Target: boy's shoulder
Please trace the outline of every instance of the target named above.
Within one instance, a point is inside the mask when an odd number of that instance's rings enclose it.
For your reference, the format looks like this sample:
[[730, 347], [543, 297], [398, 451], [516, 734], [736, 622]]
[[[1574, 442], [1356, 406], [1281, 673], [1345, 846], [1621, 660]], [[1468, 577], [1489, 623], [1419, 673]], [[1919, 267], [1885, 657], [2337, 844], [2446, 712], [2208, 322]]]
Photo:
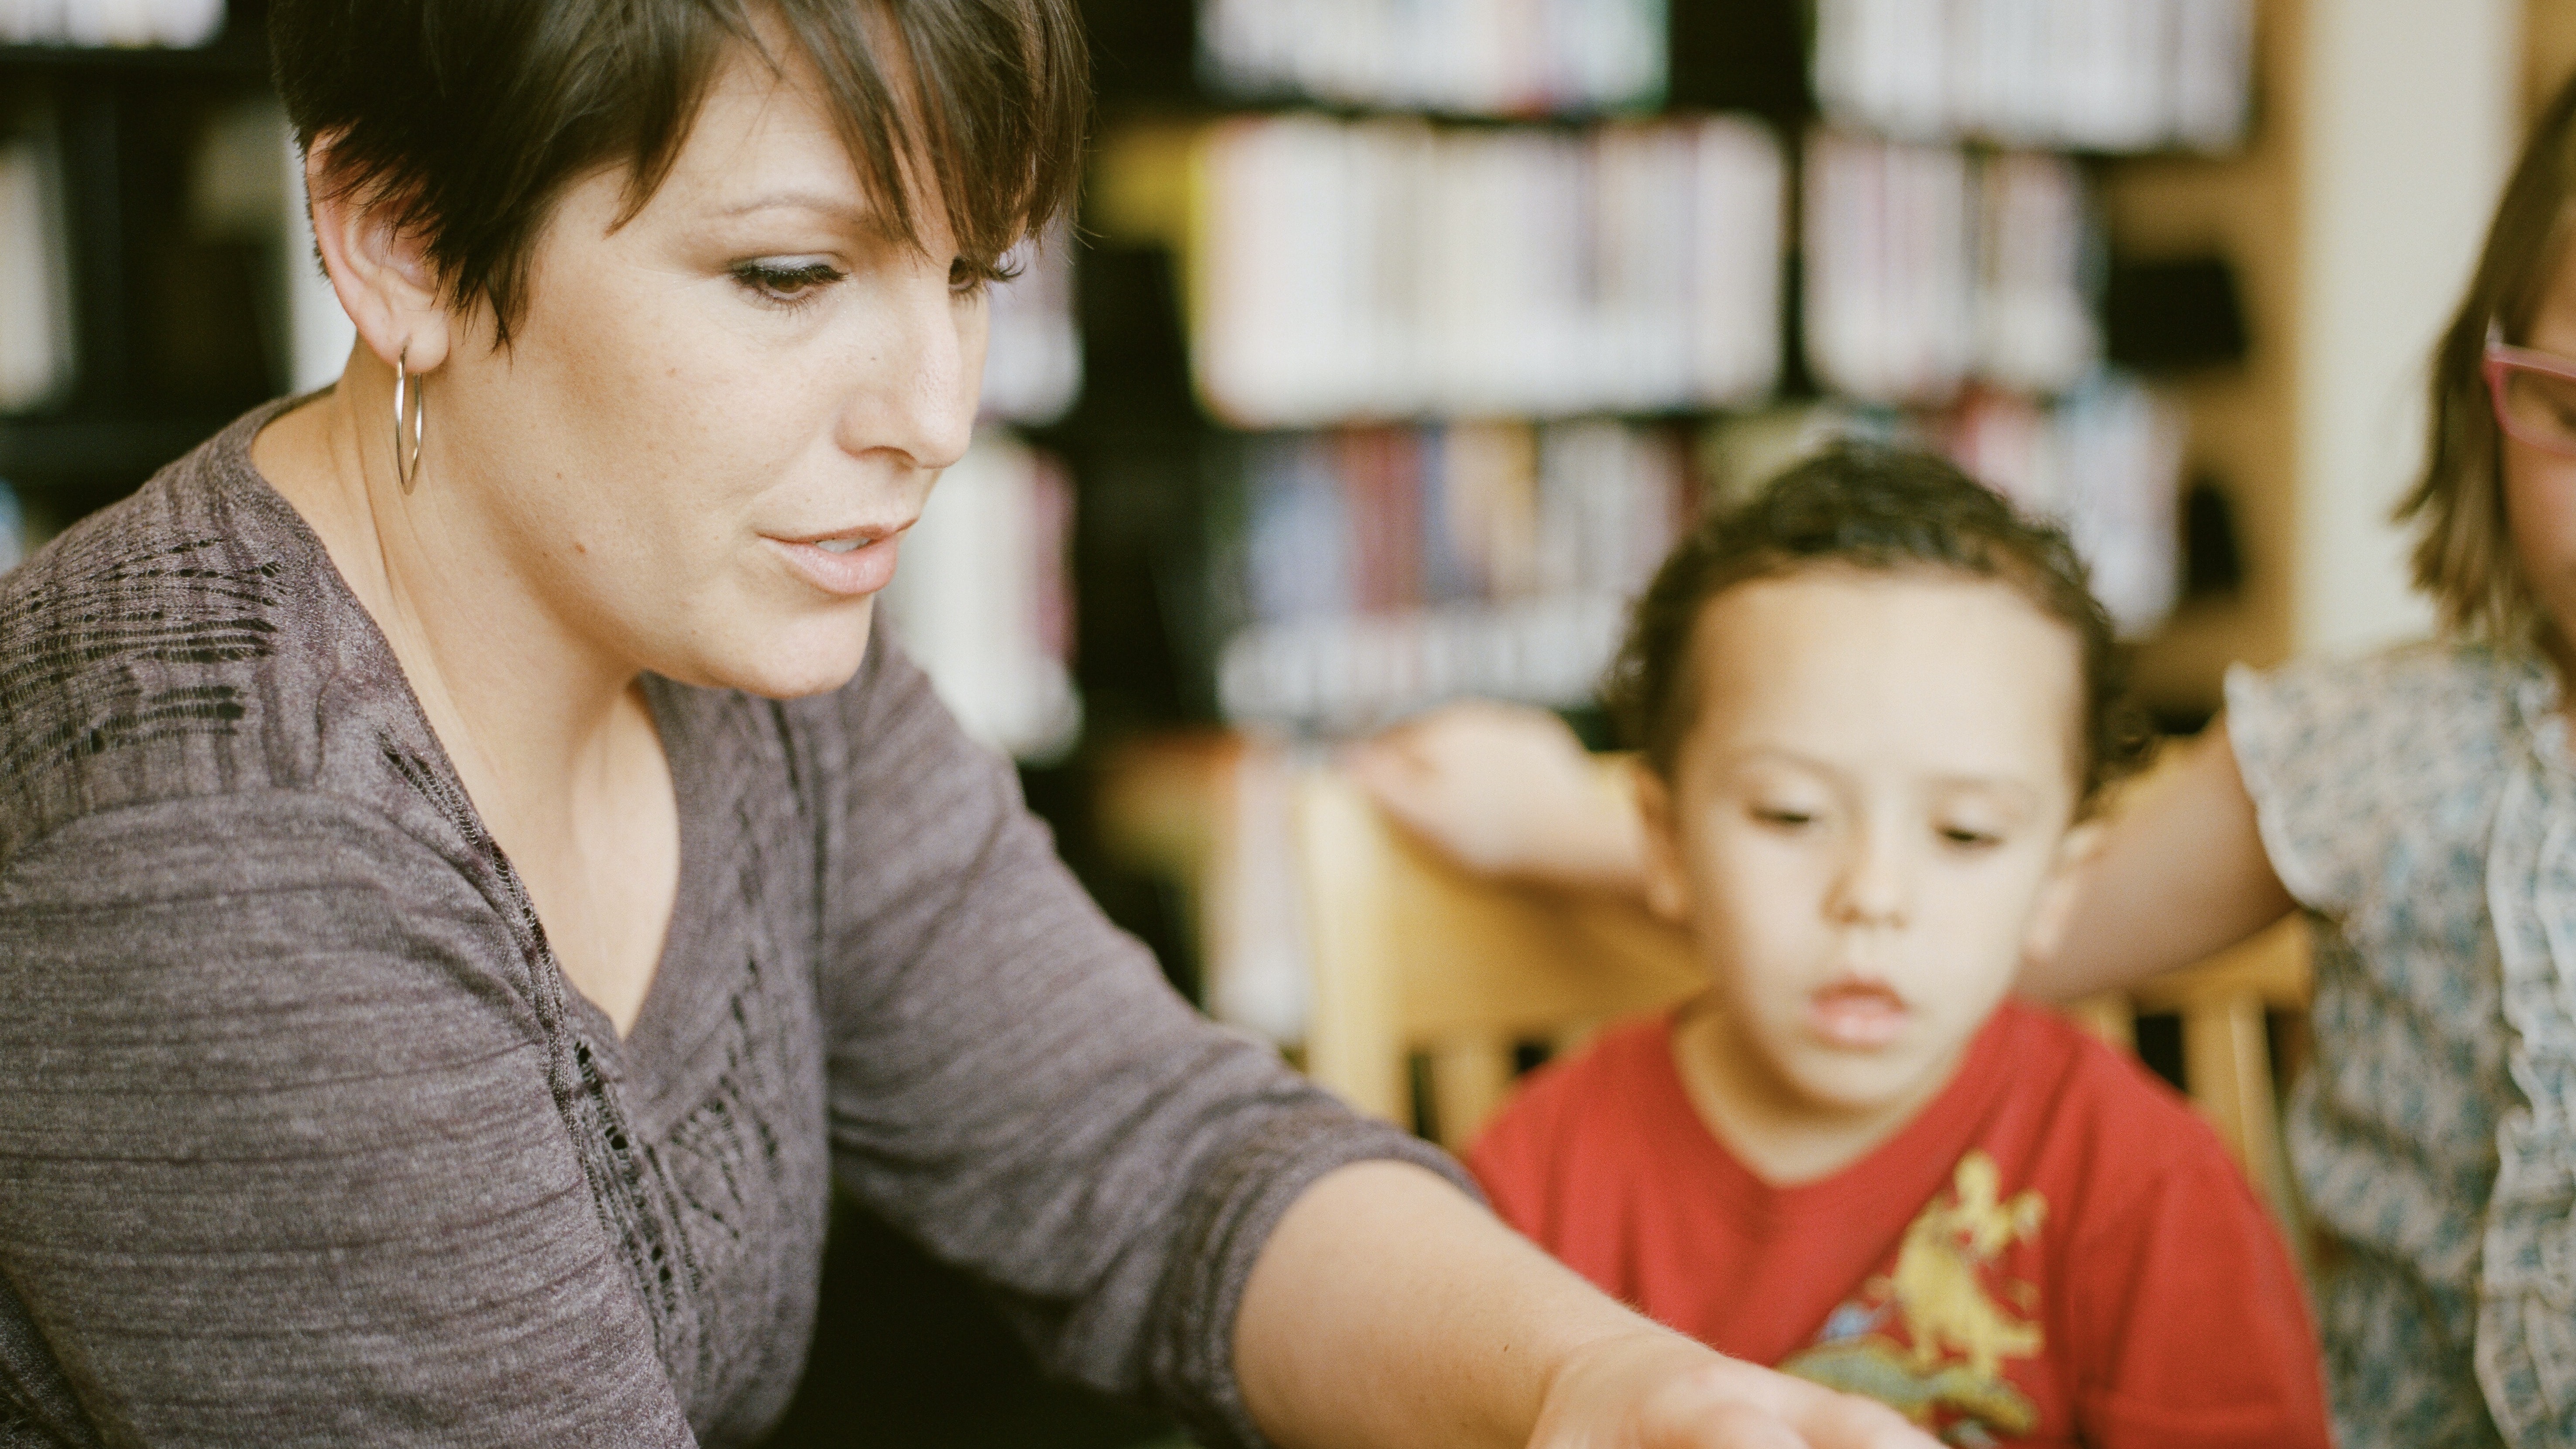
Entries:
[[2013, 999], [1998, 1010], [1999, 1050], [1982, 1054], [1990, 1069], [2008, 1073], [1985, 1136], [1999, 1156], [2020, 1157], [2024, 1180], [2049, 1179], [2064, 1196], [2070, 1223], [2147, 1203], [2173, 1184], [2229, 1180], [2251, 1195], [2223, 1142], [2184, 1096], [2134, 1057], [2115, 1049], [2051, 1010]]

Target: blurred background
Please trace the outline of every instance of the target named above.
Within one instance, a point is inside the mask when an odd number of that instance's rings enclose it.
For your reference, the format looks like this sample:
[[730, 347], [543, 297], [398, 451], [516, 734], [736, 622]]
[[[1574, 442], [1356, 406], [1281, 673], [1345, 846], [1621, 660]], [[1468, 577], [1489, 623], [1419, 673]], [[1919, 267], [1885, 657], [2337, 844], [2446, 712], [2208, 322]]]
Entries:
[[[1097, 133], [1083, 207], [997, 295], [984, 429], [909, 541], [887, 613], [971, 729], [1011, 755], [1084, 883], [1215, 1014], [1296, 1048], [1306, 1005], [1286, 816], [1290, 773], [1340, 740], [1461, 694], [1556, 707], [1602, 744], [1592, 693], [1627, 598], [1688, 520], [1831, 435], [1920, 440], [2073, 530], [2128, 638], [2148, 704], [2174, 732], [2206, 722], [2227, 663], [2365, 646], [2427, 629], [2387, 517], [2421, 446], [2423, 358], [2462, 285], [2523, 125], [2576, 62], [2576, 0], [1083, 0], [1095, 53]], [[313, 261], [292, 148], [267, 78], [263, 0], [0, 0], [0, 569], [119, 497], [251, 404], [336, 377], [352, 335]], [[781, 1443], [1128, 1444], [1158, 1426], [1041, 1385], [997, 1318], [947, 1273], [844, 1210], [816, 1368]]]

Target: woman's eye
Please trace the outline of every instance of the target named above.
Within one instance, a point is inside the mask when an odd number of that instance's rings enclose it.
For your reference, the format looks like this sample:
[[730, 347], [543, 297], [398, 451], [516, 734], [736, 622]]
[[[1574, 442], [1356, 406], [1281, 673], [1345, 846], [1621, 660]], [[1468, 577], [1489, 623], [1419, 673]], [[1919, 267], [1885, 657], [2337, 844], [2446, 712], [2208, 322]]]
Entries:
[[1783, 829], [1801, 828], [1815, 822], [1816, 812], [1789, 806], [1755, 806], [1751, 813], [1756, 822]]
[[791, 263], [754, 261], [737, 264], [730, 271], [736, 283], [762, 301], [774, 305], [793, 308], [810, 303], [831, 285], [842, 280], [845, 274], [830, 262], [817, 260]]

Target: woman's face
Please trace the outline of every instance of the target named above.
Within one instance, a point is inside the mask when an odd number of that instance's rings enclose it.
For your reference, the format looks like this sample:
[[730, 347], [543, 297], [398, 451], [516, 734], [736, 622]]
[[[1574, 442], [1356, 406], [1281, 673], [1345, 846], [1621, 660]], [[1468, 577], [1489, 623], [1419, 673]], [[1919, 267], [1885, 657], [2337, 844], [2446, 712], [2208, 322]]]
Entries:
[[[2522, 442], [2507, 435], [2502, 438], [2502, 473], [2507, 519], [2515, 561], [2552, 631], [2550, 645], [2563, 668], [2571, 664], [2570, 641], [2576, 641], [2576, 460]], [[2542, 299], [2525, 346], [2563, 358], [2576, 359], [2576, 249], [2571, 249]]]
[[900, 534], [915, 520], [936, 477], [968, 445], [988, 326], [979, 269], [958, 264], [936, 196], [917, 197], [920, 246], [890, 231], [866, 194], [810, 82], [738, 56], [715, 81], [667, 179], [640, 212], [620, 226], [628, 173], [622, 163], [581, 178], [566, 192], [535, 250], [524, 312], [506, 348], [493, 348], [488, 314], [469, 318], [429, 388], [431, 443], [422, 489], [461, 489], [497, 558], [554, 625], [605, 660], [685, 681], [787, 697], [836, 688], [856, 671], [867, 642], [873, 596], [892, 578]]

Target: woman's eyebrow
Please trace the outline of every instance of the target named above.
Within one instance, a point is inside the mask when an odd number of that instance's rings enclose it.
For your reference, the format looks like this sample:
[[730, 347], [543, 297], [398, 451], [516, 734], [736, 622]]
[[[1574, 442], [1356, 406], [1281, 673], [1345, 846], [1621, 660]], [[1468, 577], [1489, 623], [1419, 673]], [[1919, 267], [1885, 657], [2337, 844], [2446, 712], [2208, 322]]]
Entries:
[[816, 214], [858, 231], [881, 237], [893, 235], [889, 220], [881, 210], [862, 199], [854, 199], [846, 195], [806, 190], [786, 190], [767, 193], [722, 208], [715, 214], [727, 218], [744, 216], [768, 210], [800, 210]]

